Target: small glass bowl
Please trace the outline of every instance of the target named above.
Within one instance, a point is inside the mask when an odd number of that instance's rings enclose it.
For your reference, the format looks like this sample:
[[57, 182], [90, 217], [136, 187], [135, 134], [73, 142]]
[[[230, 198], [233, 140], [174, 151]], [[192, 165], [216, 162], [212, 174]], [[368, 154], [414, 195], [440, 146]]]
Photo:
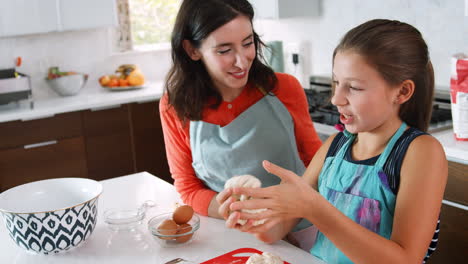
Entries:
[[131, 209], [114, 209], [116, 208], [109, 209], [104, 212], [104, 221], [108, 226], [111, 230], [115, 231], [134, 230], [141, 224], [146, 215], [146, 211], [150, 208], [156, 206], [153, 201], [145, 201], [139, 208]]
[[[158, 229], [159, 225], [165, 220], [172, 219], [172, 212], [170, 213], [164, 213], [157, 216], [151, 218], [148, 222], [148, 229], [154, 239], [163, 247], [175, 247], [187, 244], [191, 242], [195, 238], [196, 232], [200, 226], [200, 219], [198, 215], [194, 214], [188, 223], [192, 227], [185, 227], [181, 229], [173, 230], [172, 231], [179, 233], [174, 235], [169, 235], [161, 234]], [[166, 232], [170, 230], [165, 230]]]

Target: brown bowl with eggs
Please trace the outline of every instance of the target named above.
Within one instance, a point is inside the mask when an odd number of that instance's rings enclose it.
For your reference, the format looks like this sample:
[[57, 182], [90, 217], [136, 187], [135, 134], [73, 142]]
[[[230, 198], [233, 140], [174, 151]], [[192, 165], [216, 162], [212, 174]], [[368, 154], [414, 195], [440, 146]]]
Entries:
[[164, 213], [151, 218], [148, 222], [148, 228], [151, 233], [153, 238], [163, 247], [171, 247], [184, 245], [193, 240], [196, 233], [200, 226], [200, 218], [196, 215], [191, 207], [187, 205], [182, 205], [175, 209], [174, 212]]

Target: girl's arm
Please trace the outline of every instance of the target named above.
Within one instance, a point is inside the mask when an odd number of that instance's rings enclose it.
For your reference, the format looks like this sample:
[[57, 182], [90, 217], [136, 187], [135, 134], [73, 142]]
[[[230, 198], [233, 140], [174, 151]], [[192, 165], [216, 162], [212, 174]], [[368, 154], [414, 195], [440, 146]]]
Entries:
[[401, 170], [401, 179], [396, 204], [392, 235], [390, 241], [370, 231], [356, 223], [337, 210], [321, 196], [317, 196], [306, 219], [315, 224], [322, 233], [329, 239], [346, 255], [355, 263], [421, 263], [428, 248], [436, 226], [448, 174], [447, 163], [444, 152], [439, 142], [431, 136], [420, 136], [411, 143], [405, 156]]
[[[279, 176], [282, 180], [282, 184], [262, 189], [235, 188], [234, 193], [247, 195], [262, 199], [255, 199], [231, 204], [231, 210], [268, 208], [267, 211], [255, 215], [241, 214], [242, 219], [270, 219], [263, 225], [251, 228], [251, 232], [268, 234], [269, 230], [279, 230], [272, 228], [285, 218], [305, 218], [311, 222], [346, 255], [355, 263], [421, 263], [429, 245], [435, 229], [448, 174], [447, 163], [444, 152], [439, 142], [431, 136], [420, 136], [411, 143], [404, 159], [401, 171], [400, 187], [396, 203], [392, 236], [390, 240], [383, 237], [359, 225], [338, 210], [302, 179], [297, 179], [293, 173], [268, 162], [263, 165], [269, 172]], [[269, 236], [276, 239], [285, 234], [276, 233]]]

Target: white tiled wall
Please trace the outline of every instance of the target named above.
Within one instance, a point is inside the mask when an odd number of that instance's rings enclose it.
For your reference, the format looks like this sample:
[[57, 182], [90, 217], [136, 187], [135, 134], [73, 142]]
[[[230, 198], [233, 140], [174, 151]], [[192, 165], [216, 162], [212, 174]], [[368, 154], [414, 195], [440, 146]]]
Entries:
[[[265, 41], [282, 39], [285, 43], [303, 41], [307, 47], [304, 77], [310, 74], [329, 75], [331, 71], [331, 58], [332, 52], [340, 37], [348, 30], [354, 26], [372, 18], [387, 18], [396, 19], [411, 23], [420, 29], [429, 45], [436, 73], [436, 84], [447, 87], [450, 74], [450, 56], [457, 52], [468, 52], [468, 17], [464, 14], [465, 0], [388, 0], [384, 1], [366, 0], [315, 0], [320, 2], [321, 8], [319, 16], [304, 18], [285, 19], [273, 21], [269, 20], [256, 21], [255, 26]], [[43, 81], [49, 66], [59, 66], [64, 70], [73, 70], [90, 74], [90, 83], [95, 85], [99, 76], [112, 73], [118, 65], [126, 63], [135, 63], [139, 65], [149, 80], [163, 80], [170, 64], [170, 53], [166, 51], [112, 55], [111, 29], [102, 29], [76, 31], [26, 36], [14, 38], [0, 38], [0, 69], [12, 67], [16, 56], [23, 57], [23, 65], [18, 71], [31, 75], [33, 83], [33, 93], [36, 98], [56, 96]]]
[[63, 32], [25, 36], [13, 38], [0, 38], [0, 69], [14, 67], [14, 58], [20, 55], [23, 59], [23, 64], [17, 71], [31, 75], [33, 90], [33, 98], [58, 97], [47, 85], [44, 79], [50, 66], [59, 66], [62, 71], [76, 71], [89, 74], [89, 80], [84, 89], [90, 89], [97, 86], [97, 79], [104, 74], [112, 74], [119, 65], [131, 63], [139, 65], [149, 81], [163, 80], [170, 63], [169, 51], [160, 51], [140, 53], [133, 52], [115, 55], [112, 30], [107, 28], [101, 28], [92, 30]]

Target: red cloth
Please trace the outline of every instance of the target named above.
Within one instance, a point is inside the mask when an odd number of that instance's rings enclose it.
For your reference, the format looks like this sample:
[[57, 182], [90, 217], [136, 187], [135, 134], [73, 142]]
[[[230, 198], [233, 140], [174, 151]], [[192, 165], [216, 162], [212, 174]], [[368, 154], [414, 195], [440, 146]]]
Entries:
[[[204, 184], [196, 175], [192, 165], [192, 157], [190, 145], [190, 141], [189, 124], [183, 126], [174, 109], [168, 105], [167, 95], [165, 93], [160, 102], [160, 113], [168, 161], [175, 188], [179, 192], [184, 203], [191, 205], [198, 214], [207, 215], [210, 202], [217, 193], [204, 185]], [[314, 128], [308, 112], [308, 106], [304, 91], [300, 84], [293, 76], [281, 73], [277, 73], [278, 82], [277, 86], [273, 92], [277, 97], [285, 106], [293, 118], [295, 129], [295, 136], [299, 154], [306, 168], [314, 155], [321, 145], [321, 142]], [[227, 125], [244, 111], [261, 99], [264, 95], [258, 90], [248, 85], [235, 100], [231, 102], [222, 102], [220, 106], [216, 109], [212, 109], [207, 106], [203, 111], [203, 121], [206, 122], [223, 126]]]

